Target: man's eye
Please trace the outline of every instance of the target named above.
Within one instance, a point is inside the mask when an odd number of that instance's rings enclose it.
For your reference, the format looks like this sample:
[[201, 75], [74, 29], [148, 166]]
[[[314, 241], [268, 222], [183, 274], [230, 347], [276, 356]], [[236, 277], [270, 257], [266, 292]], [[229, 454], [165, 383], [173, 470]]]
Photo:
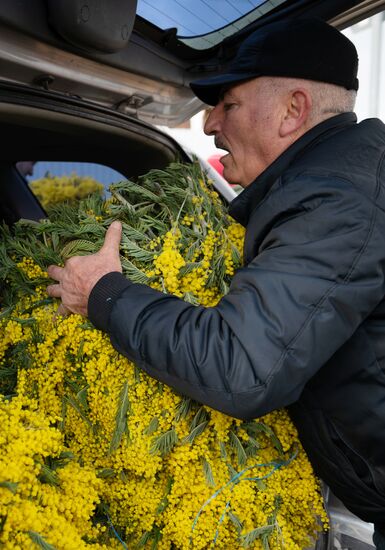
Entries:
[[223, 107], [225, 111], [228, 111], [236, 104], [232, 102], [230, 104], [230, 102], [226, 102]]

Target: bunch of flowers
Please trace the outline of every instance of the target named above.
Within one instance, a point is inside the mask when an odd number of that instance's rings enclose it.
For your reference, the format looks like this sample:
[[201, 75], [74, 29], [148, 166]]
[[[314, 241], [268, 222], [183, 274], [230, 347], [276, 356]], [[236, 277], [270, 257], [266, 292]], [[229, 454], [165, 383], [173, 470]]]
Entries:
[[[102, 532], [100, 527], [93, 526], [89, 519], [94, 513], [96, 504], [100, 501], [101, 482], [92, 467], [81, 467], [78, 462], [71, 460], [72, 454], [64, 449], [63, 435], [38, 408], [37, 403], [23, 395], [20, 384], [20, 395], [10, 400], [1, 400], [0, 405], [0, 418], [2, 434], [0, 440], [0, 515], [2, 519], [1, 546], [5, 548], [22, 549], [41, 547], [49, 549], [53, 547], [79, 550], [87, 547], [83, 539], [87, 537], [96, 539]], [[48, 545], [45, 538], [46, 534], [53, 545]], [[93, 548], [103, 548], [100, 544]]]
[[[106, 229], [115, 218], [122, 222], [121, 260], [124, 274], [130, 279], [175, 295], [193, 304], [212, 306], [227, 292], [231, 277], [240, 265], [244, 229], [228, 217], [225, 207], [197, 165], [173, 164], [165, 171], [152, 171], [137, 182], [123, 182], [111, 187], [112, 198], [106, 201], [97, 196], [75, 203], [51, 206], [48, 219], [37, 223], [20, 220], [12, 233], [5, 228], [0, 252], [3, 307], [0, 320], [0, 387], [4, 434], [0, 440], [0, 494], [2, 493], [0, 541], [7, 548], [88, 548], [148, 548], [162, 550], [262, 548], [302, 549], [309, 546], [327, 520], [318, 483], [287, 413], [283, 409], [251, 422], [239, 421], [190, 400], [146, 375], [113, 349], [107, 337], [77, 314], [66, 318], [55, 317], [56, 304], [44, 293], [47, 282], [46, 267], [74, 255], [93, 253], [101, 247]], [[9, 445], [15, 438], [26, 443]]]
[[78, 176], [76, 173], [69, 176], [54, 176], [48, 173], [44, 177], [31, 181], [30, 186], [33, 192], [45, 208], [64, 201], [68, 201], [79, 200], [96, 193], [102, 195], [104, 191], [104, 185], [89, 176]]

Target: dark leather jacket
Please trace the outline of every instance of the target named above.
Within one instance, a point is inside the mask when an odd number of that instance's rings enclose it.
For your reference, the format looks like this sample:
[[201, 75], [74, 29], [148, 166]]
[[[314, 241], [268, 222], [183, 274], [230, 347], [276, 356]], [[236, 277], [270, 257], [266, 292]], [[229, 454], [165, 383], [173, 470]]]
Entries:
[[130, 282], [118, 273], [106, 274], [94, 288], [89, 299], [89, 316], [95, 325], [108, 333], [114, 346], [154, 377], [197, 400], [232, 416], [247, 419], [260, 416], [276, 408], [288, 406], [303, 443], [316, 471], [349, 508], [364, 520], [381, 524], [385, 523], [385, 166], [385, 126], [378, 120], [367, 120], [357, 124], [354, 113], [344, 113], [321, 123], [299, 139], [232, 202], [229, 213], [247, 227], [245, 243], [245, 267], [236, 272], [229, 292], [215, 308], [194, 307], [176, 298]]

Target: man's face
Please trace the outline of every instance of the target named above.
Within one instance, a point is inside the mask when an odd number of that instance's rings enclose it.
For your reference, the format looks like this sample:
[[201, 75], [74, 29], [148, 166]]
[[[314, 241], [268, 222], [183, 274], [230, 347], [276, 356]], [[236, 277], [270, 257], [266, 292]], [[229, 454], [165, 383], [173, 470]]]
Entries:
[[244, 187], [248, 186], [277, 156], [276, 152], [279, 118], [281, 111], [278, 95], [267, 85], [271, 80], [261, 77], [233, 86], [225, 92], [216, 107], [211, 111], [204, 128], [206, 134], [215, 136], [215, 143], [218, 148], [225, 149], [229, 153], [221, 158], [224, 169], [223, 176], [230, 183], [239, 184]]

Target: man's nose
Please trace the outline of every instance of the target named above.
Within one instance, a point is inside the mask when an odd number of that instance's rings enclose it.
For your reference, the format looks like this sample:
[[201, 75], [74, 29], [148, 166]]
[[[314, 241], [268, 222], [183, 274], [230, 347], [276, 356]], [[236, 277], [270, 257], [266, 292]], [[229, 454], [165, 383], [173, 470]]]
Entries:
[[207, 135], [215, 135], [219, 130], [219, 125], [220, 121], [218, 105], [210, 111], [205, 123], [204, 128], [204, 133]]

